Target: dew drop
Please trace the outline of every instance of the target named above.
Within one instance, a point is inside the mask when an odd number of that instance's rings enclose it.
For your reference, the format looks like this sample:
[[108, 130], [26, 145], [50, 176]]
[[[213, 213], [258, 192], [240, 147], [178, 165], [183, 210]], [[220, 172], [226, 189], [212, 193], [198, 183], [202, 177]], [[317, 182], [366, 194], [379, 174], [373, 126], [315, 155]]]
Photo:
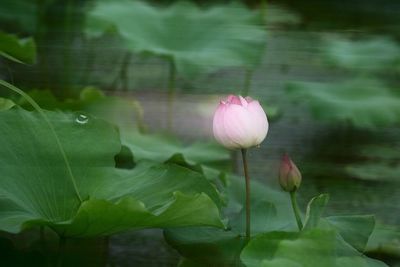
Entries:
[[89, 119], [88, 116], [87, 116], [83, 114], [79, 114], [76, 118], [76, 122], [79, 124], [85, 124], [87, 123]]

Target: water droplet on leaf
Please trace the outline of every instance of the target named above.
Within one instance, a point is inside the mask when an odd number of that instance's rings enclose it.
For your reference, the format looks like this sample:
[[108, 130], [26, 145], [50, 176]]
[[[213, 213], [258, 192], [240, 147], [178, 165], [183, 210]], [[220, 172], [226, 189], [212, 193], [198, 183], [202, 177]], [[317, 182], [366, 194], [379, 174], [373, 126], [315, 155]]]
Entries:
[[76, 119], [76, 122], [80, 124], [86, 124], [88, 121], [89, 120], [88, 116], [87, 116], [83, 114], [79, 114]]

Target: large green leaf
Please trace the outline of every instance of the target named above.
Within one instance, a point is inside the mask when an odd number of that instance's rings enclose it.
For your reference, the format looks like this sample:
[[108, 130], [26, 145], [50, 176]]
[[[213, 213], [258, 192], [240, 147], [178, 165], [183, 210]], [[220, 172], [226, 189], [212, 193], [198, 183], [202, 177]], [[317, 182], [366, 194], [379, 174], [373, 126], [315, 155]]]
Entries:
[[[107, 96], [100, 90], [94, 87], [84, 87], [77, 98], [70, 98], [63, 100], [56, 98], [52, 92], [47, 90], [32, 90], [28, 92], [28, 95], [43, 108], [49, 110], [55, 110], [76, 111], [85, 112], [113, 123], [119, 127], [121, 131], [136, 131], [142, 127], [141, 122], [143, 110], [138, 101], [133, 98], [125, 98], [114, 96]], [[17, 103], [19, 105], [28, 110], [32, 109], [32, 107], [28, 101], [22, 96]]]
[[12, 108], [15, 104], [14, 102], [8, 99], [4, 98], [1, 98], [0, 96], [0, 111], [5, 110]]
[[260, 235], [250, 241], [248, 245], [244, 249], [241, 255], [241, 259], [247, 267], [320, 267], [322, 262], [324, 267], [331, 267], [335, 266], [335, 235], [334, 231], [324, 231], [316, 229], [314, 230], [300, 233], [286, 232], [272, 232]]
[[[118, 126], [120, 132], [122, 144], [128, 148], [133, 154], [135, 160], [141, 160], [146, 159], [162, 163], [169, 162], [190, 166], [195, 169], [204, 173], [208, 176], [216, 177], [220, 172], [215, 168], [229, 170], [231, 165], [229, 152], [221, 146], [213, 142], [197, 142], [193, 144], [184, 144], [175, 137], [157, 134], [142, 133], [141, 129], [145, 128], [141, 121], [142, 113], [142, 109], [139, 103], [133, 99], [111, 96], [105, 96], [100, 90], [89, 87], [82, 90], [78, 99], [68, 99], [64, 101], [59, 101], [50, 91], [36, 90], [29, 92], [29, 95], [44, 108], [52, 110], [58, 109], [78, 111], [93, 115], [106, 120]], [[17, 102], [25, 108], [31, 108], [24, 98]], [[200, 164], [203, 166], [195, 166]]]
[[379, 224], [377, 224], [370, 238], [369, 238], [366, 250], [371, 253], [375, 253], [379, 255], [387, 255], [395, 257], [400, 259], [400, 230], [399, 226]]
[[341, 38], [329, 38], [326, 42], [326, 46], [324, 49], [325, 55], [329, 62], [337, 66], [359, 71], [381, 71], [386, 70], [391, 71], [395, 70], [400, 71], [400, 46], [393, 40], [386, 37], [374, 37], [376, 38], [362, 39], [354, 41]]
[[378, 260], [373, 259], [366, 256], [361, 253], [347, 243], [341, 236], [337, 236], [336, 243], [336, 265], [334, 266], [341, 267], [389, 267], [386, 264]]
[[226, 6], [218, 6], [202, 9], [189, 2], [179, 2], [164, 8], [152, 6], [141, 1], [121, 0], [123, 1], [99, 1], [93, 10], [89, 13], [86, 31], [89, 36], [98, 37], [105, 32], [116, 31], [122, 38], [125, 45], [129, 50], [139, 53], [148, 53], [172, 59], [179, 74], [186, 76], [207, 73], [225, 67], [237, 66], [252, 67], [259, 62], [265, 44], [266, 34], [262, 26], [262, 20], [260, 15], [256, 14], [237, 4]]
[[201, 174], [173, 164], [155, 164], [147, 162], [138, 162], [134, 170], [115, 169], [114, 156], [120, 151], [121, 147], [117, 131], [114, 127], [102, 120], [75, 114], [56, 112], [46, 112], [40, 115], [36, 112], [30, 112], [17, 108], [9, 110], [0, 112], [0, 158], [2, 163], [0, 167], [0, 229], [11, 232], [18, 232], [33, 225], [46, 225], [68, 236], [86, 236], [108, 234], [129, 229], [136, 229], [150, 227], [168, 227], [197, 225], [222, 226], [219, 217], [219, 211], [214, 202], [220, 205], [219, 195]]
[[320, 219], [327, 203], [329, 198], [330, 197], [326, 194], [322, 194], [318, 196], [311, 199], [307, 206], [306, 215], [304, 225], [304, 229], [311, 229], [317, 227]]
[[[254, 179], [251, 182], [251, 201], [253, 209], [254, 217], [252, 220], [252, 227], [255, 234], [266, 231], [281, 230], [292, 230], [296, 229], [296, 225], [291, 206], [289, 195], [285, 192], [279, 191], [269, 187]], [[233, 175], [229, 175], [229, 186], [225, 189], [229, 199], [228, 205], [225, 212], [228, 214], [231, 219], [238, 219], [237, 215], [241, 214], [242, 218], [241, 217], [242, 223], [244, 218], [245, 188], [244, 178]], [[238, 221], [233, 224], [237, 225], [239, 224], [244, 225]], [[244, 233], [244, 227], [241, 229], [241, 233]]]
[[361, 79], [342, 83], [334, 83], [330, 84], [322, 83], [311, 83], [299, 82], [290, 84], [288, 90], [293, 99], [300, 101], [304, 101], [309, 107], [315, 118], [330, 122], [333, 121], [348, 121], [357, 127], [374, 128], [384, 126], [397, 125], [400, 121], [400, 98], [394, 94], [386, 87], [378, 81]]
[[250, 241], [241, 254], [241, 258], [247, 267], [318, 267], [322, 265], [328, 267], [387, 267], [387, 265], [379, 261], [366, 257], [349, 245], [337, 234], [335, 230], [316, 229], [304, 231], [299, 233], [289, 232], [272, 232], [260, 235]]
[[374, 144], [368, 145], [363, 145], [359, 147], [356, 152], [360, 160], [347, 165], [346, 168], [347, 173], [352, 176], [360, 179], [378, 181], [389, 181], [396, 182], [400, 181], [400, 164], [399, 166], [400, 154], [399, 146], [397, 142], [389, 145], [382, 145], [381, 143], [378, 145]]
[[370, 216], [340, 216], [320, 218], [328, 199], [324, 194], [312, 199], [309, 204], [304, 229], [300, 232], [281, 232], [297, 230], [288, 194], [275, 191], [255, 181], [252, 181], [252, 238], [248, 246], [246, 246], [241, 257], [242, 261], [238, 261], [238, 255], [245, 244], [243, 236], [245, 230], [243, 205], [244, 201], [244, 183], [240, 177], [230, 176], [226, 194], [229, 196], [228, 206], [223, 210], [228, 219], [228, 230], [192, 227], [184, 229], [166, 230], [165, 235], [167, 242], [183, 256], [182, 266], [243, 266], [243, 262], [247, 266], [320, 266], [322, 258], [325, 265], [339, 267], [353, 265], [359, 267], [386, 266], [361, 254], [374, 227], [374, 218]]
[[201, 164], [213, 166], [219, 163], [226, 166], [230, 158], [228, 151], [221, 146], [211, 142], [207, 143], [202, 143], [198, 142], [188, 146], [184, 145], [175, 138], [157, 134], [142, 134], [138, 132], [123, 132], [121, 135], [122, 143], [131, 149], [131, 150], [134, 155], [135, 159], [151, 159], [158, 162], [164, 162], [169, 160], [178, 161], [177, 156], [182, 155], [184, 161], [191, 165]]
[[0, 31], [0, 55], [18, 63], [26, 63], [31, 64], [35, 63], [36, 59], [36, 46], [34, 40], [31, 38], [24, 38], [20, 39], [14, 35], [5, 33]]
[[393, 181], [400, 182], [400, 166], [386, 163], [382, 162], [367, 162], [365, 163], [361, 163], [349, 164], [346, 168], [347, 173], [352, 176], [360, 179], [376, 181]]
[[[228, 197], [227, 207], [223, 210], [225, 215], [228, 219], [228, 230], [223, 230], [212, 228], [205, 228], [193, 227], [185, 229], [169, 229], [165, 231], [165, 236], [168, 243], [177, 250], [185, 258], [183, 266], [242, 266], [239, 256], [242, 249], [246, 242], [244, 237], [245, 229], [245, 213], [244, 209], [245, 197], [245, 191], [244, 178], [230, 175], [228, 181], [228, 185], [225, 193]], [[256, 181], [252, 181], [251, 190], [252, 191], [251, 204], [251, 228], [252, 236], [268, 231], [286, 229], [296, 229], [295, 223], [291, 209], [289, 196], [285, 193], [277, 191], [267, 187]]]
[[345, 241], [361, 252], [364, 252], [366, 246], [369, 238], [373, 231], [375, 226], [375, 221], [374, 216], [368, 215], [354, 215], [350, 216], [333, 216], [325, 218], [328, 223], [338, 230], [338, 231]]
[[200, 266], [240, 266], [240, 262], [239, 255], [246, 242], [244, 238], [235, 232], [206, 227], [200, 228], [187, 228], [165, 231], [165, 237], [167, 241], [171, 246], [179, 251], [186, 258], [186, 265], [191, 264], [196, 264]]

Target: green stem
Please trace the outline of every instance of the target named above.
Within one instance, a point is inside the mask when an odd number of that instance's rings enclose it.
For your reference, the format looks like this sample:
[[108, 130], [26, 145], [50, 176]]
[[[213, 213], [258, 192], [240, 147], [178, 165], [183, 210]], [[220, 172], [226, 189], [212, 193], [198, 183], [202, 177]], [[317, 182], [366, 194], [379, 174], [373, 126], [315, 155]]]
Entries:
[[296, 219], [296, 221], [300, 232], [303, 228], [303, 225], [301, 217], [299, 208], [297, 202], [296, 195], [296, 191], [291, 191], [290, 194], [293, 211]]
[[244, 86], [243, 85], [242, 96], [244, 97], [249, 95], [251, 84], [252, 77], [253, 75], [253, 71], [249, 69], [247, 69], [245, 73]]
[[40, 107], [30, 96], [20, 89], [5, 81], [0, 79], [0, 85], [1, 85], [22, 96], [27, 102], [31, 104], [34, 108], [42, 117], [50, 129], [56, 141], [58, 147], [63, 158], [64, 162], [66, 166], [67, 172], [70, 177], [77, 196], [80, 202], [82, 202], [82, 199], [79, 192], [73, 173], [65, 152], [62, 146], [59, 138], [52, 124], [45, 113], [43, 111]]
[[246, 197], [246, 201], [245, 205], [246, 209], [246, 239], [250, 241], [251, 233], [251, 223], [250, 204], [250, 177], [248, 171], [247, 157], [246, 153], [247, 151], [246, 149], [242, 149], [241, 148], [244, 171], [245, 179]]
[[172, 114], [176, 91], [175, 85], [176, 81], [176, 69], [173, 60], [170, 60], [169, 74], [168, 87], [168, 101], [167, 120], [167, 130], [170, 131], [172, 127]]

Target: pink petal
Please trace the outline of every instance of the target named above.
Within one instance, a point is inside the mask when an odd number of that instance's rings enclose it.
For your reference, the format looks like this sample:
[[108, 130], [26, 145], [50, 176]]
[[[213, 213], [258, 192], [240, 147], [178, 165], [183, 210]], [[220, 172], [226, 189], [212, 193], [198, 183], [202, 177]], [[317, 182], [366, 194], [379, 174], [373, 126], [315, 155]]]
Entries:
[[237, 148], [247, 148], [252, 146], [257, 145], [256, 135], [254, 132], [254, 121], [251, 115], [246, 108], [238, 105], [229, 105], [226, 110], [223, 122], [225, 132], [227, 136], [233, 142], [237, 144]]
[[268, 132], [269, 126], [269, 125], [266, 114], [261, 106], [258, 101], [253, 100], [251, 103], [249, 103], [247, 108], [252, 115], [255, 122], [254, 122], [257, 134], [257, 143], [260, 144], [265, 138]]
[[234, 95], [229, 95], [226, 100], [226, 102], [230, 103], [231, 104], [241, 105], [241, 102], [239, 97]]
[[231, 148], [236, 148], [237, 146], [236, 144], [232, 142], [230, 138], [226, 134], [223, 121], [224, 121], [224, 117], [226, 109], [228, 104], [221, 103], [215, 112], [213, 120], [213, 134], [217, 141], [226, 147]]
[[245, 98], [248, 103], [250, 103], [254, 101], [251, 97], [247, 96]]
[[239, 96], [240, 101], [242, 106], [245, 107], [247, 107], [248, 103], [245, 98], [244, 98], [241, 96]]

